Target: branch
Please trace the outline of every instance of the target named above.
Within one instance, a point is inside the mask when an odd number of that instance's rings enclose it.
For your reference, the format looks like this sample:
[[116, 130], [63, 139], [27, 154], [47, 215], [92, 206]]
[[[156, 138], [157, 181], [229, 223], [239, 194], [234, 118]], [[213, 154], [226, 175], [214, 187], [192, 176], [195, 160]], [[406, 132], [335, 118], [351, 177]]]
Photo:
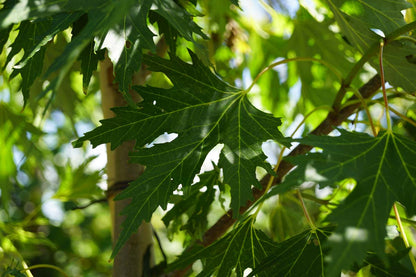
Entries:
[[[357, 103], [345, 107], [338, 111], [334, 110], [330, 112], [322, 123], [312, 131], [311, 134], [316, 135], [327, 135], [348, 118], [352, 114], [361, 107], [361, 102], [355, 102]], [[199, 243], [206, 247], [211, 244], [217, 239], [223, 235], [235, 222], [236, 220], [233, 216], [232, 210], [229, 210], [226, 214], [221, 217], [211, 228], [206, 231], [202, 239]], [[363, 99], [370, 99], [377, 91], [381, 85], [381, 80], [379, 75], [376, 75], [360, 88], [359, 91]], [[254, 202], [260, 198], [264, 194], [271, 175], [268, 174], [260, 181], [262, 189], [253, 188], [254, 201], [248, 201], [246, 205], [240, 208], [239, 213], [241, 214], [248, 210]], [[282, 182], [283, 177], [295, 166], [283, 159], [277, 171], [277, 177], [274, 178], [273, 186]], [[292, 150], [287, 156], [292, 156], [303, 155], [310, 151], [313, 147], [306, 145], [300, 144]], [[353, 96], [347, 101], [352, 101], [357, 100], [357, 96]], [[340, 91], [346, 89], [346, 86], [341, 86]]]

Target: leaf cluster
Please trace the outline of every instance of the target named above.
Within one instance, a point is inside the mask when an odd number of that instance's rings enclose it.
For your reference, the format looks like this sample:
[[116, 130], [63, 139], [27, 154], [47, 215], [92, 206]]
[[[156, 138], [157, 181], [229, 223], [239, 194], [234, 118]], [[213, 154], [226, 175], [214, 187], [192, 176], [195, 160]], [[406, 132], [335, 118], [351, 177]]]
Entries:
[[[30, 1], [6, 1], [0, 11], [0, 48], [8, 47], [4, 60], [10, 71], [9, 80], [21, 76], [19, 86], [26, 104], [32, 96], [33, 87], [42, 87], [39, 98], [52, 92], [47, 107], [60, 93], [60, 89], [75, 70], [82, 74], [82, 92], [87, 93], [99, 63], [107, 54], [113, 63], [114, 79], [128, 105], [113, 108], [114, 117], [100, 121], [101, 125], [75, 141], [73, 146], [81, 148], [86, 140], [94, 146], [108, 143], [113, 150], [128, 141], [136, 142], [129, 161], [146, 166], [146, 171], [115, 198], [132, 200], [124, 210], [123, 230], [113, 249], [113, 258], [143, 221], [150, 221], [158, 207], [167, 210], [163, 220], [166, 226], [182, 224], [188, 235], [187, 248], [166, 270], [179, 271], [201, 260], [202, 267], [197, 276], [339, 276], [343, 271], [359, 272], [368, 276], [414, 276], [407, 260], [416, 263], [406, 244], [394, 243], [400, 239], [390, 237], [386, 230], [394, 205], [403, 205], [407, 218], [416, 214], [416, 145], [414, 133], [401, 128], [404, 124], [414, 124], [414, 94], [416, 90], [415, 37], [412, 32], [416, 27], [411, 4], [405, 1], [316, 1], [317, 10], [301, 4], [293, 15], [281, 13], [275, 1], [261, 2], [271, 19], [261, 28], [238, 14], [238, 1], [227, 2], [225, 11], [220, 11], [207, 1], [141, 0], [109, 1], [43, 1], [37, 3]], [[83, 198], [98, 190], [92, 184], [100, 179], [100, 173], [84, 175], [91, 158], [75, 169], [68, 165], [63, 176], [68, 176], [55, 196], [68, 200]], [[374, 116], [383, 98], [378, 92], [382, 79], [391, 85], [388, 101], [400, 107], [392, 127]], [[4, 108], [0, 114], [0, 122], [8, 134], [3, 140], [17, 139], [19, 127], [37, 136], [42, 133], [32, 125], [18, 126], [24, 120]], [[290, 229], [282, 218], [298, 216], [299, 212], [283, 213], [281, 204], [290, 209], [286, 196], [295, 192], [307, 226], [299, 224]], [[263, 149], [267, 141], [274, 141], [278, 146], [276, 166], [271, 166]], [[208, 222], [215, 204], [222, 201], [222, 207], [229, 205], [230, 210], [214, 224]], [[142, 86], [132, 86], [133, 75], [140, 70], [151, 72], [150, 82]], [[296, 127], [300, 113], [306, 122], [300, 139], [286, 137], [287, 130]], [[212, 149], [218, 149], [219, 158], [213, 170], [202, 173]], [[263, 228], [260, 215], [267, 210], [274, 221], [271, 229]], [[238, 73], [255, 80], [248, 89], [238, 87]], [[9, 161], [0, 173], [0, 180], [17, 172]], [[312, 212], [303, 201], [306, 189], [310, 199], [321, 206]], [[169, 49], [169, 57], [158, 57], [160, 44]], [[167, 142], [157, 142], [164, 133], [175, 138]], [[12, 142], [3, 151], [11, 161]], [[327, 198], [319, 196], [315, 190], [330, 190]], [[129, 92], [140, 95], [141, 102], [135, 103]], [[203, 26], [205, 18], [210, 38], [196, 22]], [[51, 60], [47, 58], [58, 48], [62, 51]], [[2, 186], [2, 197], [11, 191], [9, 187]], [[276, 228], [285, 229], [279, 236], [273, 233]], [[275, 25], [286, 26], [287, 31], [278, 30]], [[207, 238], [213, 234], [217, 240], [212, 243]], [[259, 100], [268, 111], [254, 104]], [[379, 68], [380, 61], [384, 63], [384, 71]], [[194, 49], [185, 51], [184, 45]], [[278, 243], [270, 237], [279, 237]], [[208, 13], [204, 18], [200, 10]]]

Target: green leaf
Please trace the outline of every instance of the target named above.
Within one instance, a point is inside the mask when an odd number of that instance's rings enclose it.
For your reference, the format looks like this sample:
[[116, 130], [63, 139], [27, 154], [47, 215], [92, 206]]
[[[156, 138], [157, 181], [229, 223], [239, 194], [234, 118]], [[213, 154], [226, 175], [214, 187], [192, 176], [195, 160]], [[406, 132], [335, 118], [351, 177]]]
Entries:
[[[162, 219], [166, 226], [169, 226], [169, 223], [173, 221], [175, 225], [180, 227], [180, 230], [185, 230], [191, 235], [193, 239], [200, 239], [208, 224], [207, 217], [211, 205], [215, 198], [215, 186], [219, 184], [219, 169], [217, 169], [203, 173], [199, 175], [200, 181], [190, 187], [190, 193], [184, 193], [183, 200], [174, 203], [174, 207], [166, 213]], [[182, 220], [181, 214], [187, 214], [188, 218], [186, 224]], [[202, 193], [200, 189], [206, 189]]]
[[6, 105], [0, 102], [0, 130], [1, 128], [0, 137], [0, 180], [1, 200], [3, 209], [8, 213], [9, 207], [9, 202], [13, 186], [13, 180], [17, 172], [17, 168], [13, 158], [16, 152], [14, 148], [18, 146], [20, 150], [26, 151], [35, 148], [34, 142], [27, 137], [25, 133], [29, 133], [34, 138], [38, 138], [43, 132], [30, 123], [25, 116], [15, 113]]
[[[401, 11], [409, 7], [410, 4], [403, 0], [392, 1], [384, 0], [375, 2], [370, 0], [354, 1], [328, 0], [329, 6], [332, 11], [337, 22], [350, 43], [356, 47], [361, 53], [365, 53], [372, 45], [379, 42], [381, 37], [375, 34], [371, 29], [378, 29], [382, 31], [387, 35], [406, 24]], [[416, 47], [414, 43], [394, 42], [386, 45], [384, 51], [385, 80], [396, 86], [399, 86], [408, 92], [412, 92], [416, 91], [416, 83], [411, 80], [415, 77], [416, 65], [414, 62], [409, 61], [409, 57], [416, 55]], [[372, 63], [373, 67], [379, 71], [379, 62], [375, 58]]]
[[147, 16], [152, 4], [152, 0], [145, 0], [141, 4], [131, 8], [129, 14], [126, 15], [125, 20], [125, 26], [123, 30], [124, 36], [127, 40], [120, 57], [115, 66], [115, 80], [118, 84], [120, 91], [124, 93], [125, 98], [128, 97], [127, 91], [129, 91], [132, 80], [133, 74], [139, 70], [142, 62], [142, 49], [149, 49], [153, 51], [156, 49], [153, 40], [154, 34], [147, 28]]
[[383, 58], [384, 68], [386, 80], [393, 86], [405, 88], [404, 89], [409, 92], [416, 92], [416, 84], [415, 80], [416, 72], [416, 62], [411, 58], [416, 56], [416, 44], [405, 41], [393, 41], [385, 48]]
[[326, 67], [315, 62], [300, 62], [296, 64], [302, 84], [302, 97], [299, 101], [310, 101], [314, 106], [331, 105], [337, 91], [339, 80], [336, 74], [346, 76], [354, 64], [348, 58], [353, 59], [353, 57], [347, 57], [344, 53], [353, 49], [339, 36], [337, 37], [329, 28], [330, 22], [319, 22], [313, 17], [309, 13], [306, 9], [301, 7], [297, 13], [297, 19], [294, 23], [294, 30], [290, 39], [287, 47], [296, 54], [297, 57], [318, 57], [336, 69], [336, 72], [332, 72]]
[[[187, 11], [172, 0], [145, 0], [141, 1], [127, 0], [119, 2], [110, 0], [102, 1], [61, 0], [57, 1], [46, 0], [41, 3], [34, 3], [33, 1], [22, 0], [18, 1], [7, 1], [0, 13], [0, 24], [4, 29], [12, 24], [21, 22], [28, 24], [30, 28], [35, 29], [40, 23], [44, 23], [44, 28], [49, 28], [48, 32], [36, 33], [37, 37], [24, 41], [30, 44], [31, 52], [27, 52], [22, 63], [27, 64], [26, 69], [13, 71], [13, 77], [20, 72], [24, 81], [22, 89], [26, 100], [29, 94], [29, 89], [35, 78], [42, 72], [43, 56], [44, 50], [40, 48], [54, 37], [59, 32], [64, 30], [82, 14], [84, 14], [83, 18], [74, 24], [74, 30], [72, 39], [63, 52], [46, 71], [45, 78], [54, 72], [58, 72], [57, 76], [52, 80], [40, 96], [44, 96], [48, 91], [57, 91], [64, 79], [71, 69], [72, 65], [77, 59], [81, 59], [81, 70], [83, 74], [83, 91], [87, 91], [92, 72], [97, 68], [98, 60], [102, 58], [104, 49], [99, 48], [110, 30], [114, 33], [121, 34], [126, 41], [117, 58], [113, 61], [115, 65], [115, 80], [128, 102], [133, 105], [132, 100], [127, 93], [130, 88], [133, 74], [140, 69], [143, 49], [155, 51], [155, 46], [153, 40], [153, 34], [148, 27], [147, 19], [150, 8], [154, 7], [155, 11], [165, 18], [169, 24], [188, 40], [193, 41], [193, 33], [197, 34], [204, 38], [208, 38], [195, 23], [192, 17]], [[16, 46], [11, 48], [13, 54], [19, 53], [20, 49]], [[94, 38], [101, 42], [98, 47], [93, 44]], [[25, 34], [26, 38], [34, 34], [35, 30], [31, 30], [31, 34]], [[81, 26], [76, 26], [78, 22], [82, 22]]]
[[194, 41], [193, 37], [193, 33], [197, 34], [203, 38], [208, 40], [208, 37], [202, 32], [200, 27], [193, 21], [191, 15], [184, 9], [179, 6], [172, 0], [154, 0], [158, 8], [154, 11], [164, 17], [184, 38], [190, 41]]
[[53, 197], [59, 199], [63, 201], [72, 201], [82, 199], [91, 199], [97, 196], [102, 196], [102, 190], [97, 186], [98, 182], [102, 179], [102, 172], [100, 171], [88, 172], [87, 169], [92, 161], [97, 158], [97, 156], [93, 156], [86, 159], [81, 165], [74, 169], [69, 163], [64, 167], [60, 175], [61, 179], [60, 185], [58, 190]]
[[24, 97], [25, 105], [29, 96], [29, 90], [36, 78], [42, 73], [45, 50], [45, 46], [57, 33], [66, 29], [74, 21], [80, 16], [80, 13], [73, 13], [69, 14], [61, 13], [50, 18], [37, 20], [34, 22], [25, 21], [20, 24], [19, 28], [19, 32], [14, 42], [11, 46], [11, 50], [7, 58], [7, 63], [18, 53], [22, 50], [24, 50], [24, 54], [12, 73], [11, 78], [15, 77], [16, 75], [21, 74], [22, 78], [21, 89]]
[[265, 235], [262, 231], [258, 230], [253, 227], [253, 218], [251, 217], [244, 221], [228, 234], [213, 244], [205, 248], [197, 246], [188, 250], [173, 263], [168, 268], [168, 270], [173, 270], [185, 267], [200, 259], [204, 261], [205, 265], [203, 270], [197, 277], [210, 276], [226, 277], [231, 276], [234, 270], [237, 276], [244, 276], [244, 269], [256, 267], [262, 260], [275, 251], [276, 247], [273, 241]]
[[79, 59], [81, 60], [81, 72], [83, 76], [83, 90], [84, 94], [87, 94], [89, 85], [93, 72], [97, 69], [98, 63], [98, 61], [103, 60], [105, 56], [105, 50], [103, 49], [97, 51], [93, 50], [95, 49], [95, 44], [92, 40], [84, 49], [80, 55]]
[[388, 255], [388, 265], [382, 260], [375, 255], [370, 255], [365, 259], [365, 264], [370, 265], [370, 271], [374, 276], [379, 277], [407, 277], [416, 276], [416, 274], [408, 269], [400, 263], [400, 259], [404, 259], [408, 258], [409, 249], [406, 250], [394, 255]]
[[291, 276], [296, 277], [318, 277], [325, 276], [324, 271], [324, 255], [327, 251], [322, 246], [333, 228], [329, 228], [312, 230], [307, 230], [280, 243], [276, 244], [275, 250], [271, 253], [255, 267], [249, 276], [283, 276], [287, 277]]
[[411, 7], [411, 4], [404, 0], [397, 0], [393, 1], [387, 0], [371, 1], [373, 0], [363, 0], [359, 1], [351, 0], [329, 0], [329, 6], [336, 5], [338, 9], [358, 19], [360, 19], [363, 24], [369, 28], [374, 28], [382, 30], [385, 34], [389, 33], [406, 24], [401, 11]]
[[92, 9], [102, 8], [110, 5], [110, 0], [103, 1], [101, 0], [92, 0], [88, 1], [80, 0], [45, 0], [41, 2], [38, 2], [30, 0], [9, 0], [5, 2], [3, 9], [0, 12], [0, 29], [8, 27], [13, 24], [22, 22], [30, 19], [45, 18], [55, 14], [58, 14], [62, 12], [75, 12], [82, 11], [86, 12]]
[[[281, 124], [280, 120], [255, 108], [249, 101], [245, 92], [230, 86], [222, 81], [200, 62], [191, 51], [193, 66], [175, 58], [168, 60], [145, 55], [145, 62], [151, 70], [164, 72], [175, 86], [169, 89], [146, 87], [135, 88], [144, 99], [137, 108], [129, 107], [114, 108], [117, 117], [101, 121], [103, 125], [86, 134], [73, 144], [78, 147], [86, 140], [90, 140], [93, 146], [104, 143], [111, 143], [112, 150], [124, 141], [136, 139], [136, 151], [130, 154], [131, 162], [147, 165], [146, 170], [142, 176], [116, 198], [119, 199], [132, 197], [133, 201], [124, 211], [127, 216], [124, 226], [124, 230], [116, 246], [115, 253], [143, 220], [149, 220], [152, 213], [159, 205], [165, 208], [172, 193], [180, 184], [185, 187], [189, 186], [198, 172], [208, 152], [218, 144], [223, 143], [224, 147], [218, 164], [229, 167], [224, 169], [224, 179], [231, 187], [231, 205], [237, 215], [240, 206], [245, 204], [247, 200], [252, 199], [251, 186], [259, 186], [259, 182], [255, 177], [256, 166], [260, 166], [271, 171], [270, 165], [265, 162], [266, 157], [261, 150], [261, 143], [271, 138], [287, 145], [289, 141], [283, 137], [277, 127]], [[150, 148], [144, 147], [165, 132], [178, 134], [177, 138], [170, 143], [158, 144]]]
[[354, 262], [359, 263], [365, 258], [367, 251], [372, 251], [380, 257], [384, 258], [384, 239], [386, 235], [385, 227], [394, 201], [402, 203], [406, 208], [409, 215], [416, 214], [416, 142], [390, 132], [382, 132], [376, 137], [372, 137], [366, 134], [349, 132], [340, 130], [341, 136], [334, 137], [311, 136], [301, 140], [301, 143], [319, 147], [323, 149], [323, 153], [313, 153], [289, 160], [299, 166], [286, 178], [279, 192], [286, 190], [305, 181], [316, 181], [322, 186], [334, 186], [337, 182], [347, 178], [354, 178], [357, 184], [352, 192], [325, 220], [338, 224], [335, 233], [328, 239], [331, 250], [329, 257], [330, 265], [327, 271], [330, 277], [338, 273], [343, 269], [348, 269]]
[[[16, 38], [14, 42], [11, 46], [11, 50], [7, 58], [7, 63], [23, 48], [25, 55], [30, 55], [30, 50], [36, 46], [36, 37], [40, 33], [44, 33], [47, 27], [50, 22], [46, 21], [33, 22], [25, 21], [20, 24], [18, 36]], [[25, 105], [29, 96], [29, 89], [36, 77], [40, 75], [42, 71], [45, 49], [43, 48], [33, 53], [30, 61], [25, 64], [20, 66], [18, 65], [12, 73], [10, 77], [13, 78], [19, 73], [22, 77], [21, 89], [24, 97]]]
[[9, 35], [12, 29], [12, 26], [9, 27], [5, 29], [0, 29], [0, 53], [4, 52], [3, 51], [4, 46], [7, 42], [9, 38]]

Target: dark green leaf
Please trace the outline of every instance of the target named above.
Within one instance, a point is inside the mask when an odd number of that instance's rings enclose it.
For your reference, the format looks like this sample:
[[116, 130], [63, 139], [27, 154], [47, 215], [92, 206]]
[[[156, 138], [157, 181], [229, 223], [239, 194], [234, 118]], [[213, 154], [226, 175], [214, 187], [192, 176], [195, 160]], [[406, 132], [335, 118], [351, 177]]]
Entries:
[[126, 99], [128, 97], [128, 93], [134, 72], [137, 72], [140, 68], [142, 60], [142, 48], [149, 49], [153, 51], [155, 50], [155, 46], [153, 42], [153, 33], [147, 28], [147, 15], [152, 4], [152, 0], [145, 0], [141, 4], [131, 8], [125, 19], [126, 27], [123, 28], [124, 36], [127, 40], [120, 57], [115, 66], [115, 80], [118, 84], [120, 92], [123, 92]]
[[77, 12], [81, 11], [86, 12], [92, 9], [102, 9], [110, 5], [111, 0], [101, 1], [103, 0], [92, 0], [88, 1], [80, 0], [46, 0], [39, 2], [28, 0], [20, 0], [16, 1], [6, 1], [5, 6], [0, 12], [0, 28], [5, 28], [10, 26], [11, 24], [18, 23], [31, 19], [41, 18], [45, 18], [55, 14], [58, 14], [64, 12]]
[[408, 258], [409, 249], [403, 252], [395, 255], [388, 255], [388, 263], [382, 260], [375, 255], [371, 255], [365, 259], [365, 263], [371, 266], [370, 270], [373, 275], [377, 277], [412, 277], [416, 276], [416, 274], [408, 269], [400, 263], [400, 259], [404, 259]]
[[205, 39], [209, 38], [201, 31], [201, 28], [197, 25], [195, 23], [192, 19], [191, 15], [185, 10], [179, 6], [172, 0], [154, 0], [158, 8], [154, 11], [164, 17], [184, 38], [190, 41], [194, 41], [193, 37], [193, 33], [197, 34]]
[[98, 61], [104, 59], [105, 51], [104, 49], [99, 50], [95, 52], [95, 44], [94, 42], [90, 42], [84, 49], [80, 55], [81, 65], [81, 72], [83, 76], [83, 91], [85, 95], [88, 91], [89, 84], [92, 76], [93, 72], [97, 69]]
[[[361, 53], [365, 53], [373, 44], [379, 43], [381, 37], [370, 29], [380, 29], [386, 36], [395, 30], [405, 25], [406, 23], [401, 11], [409, 7], [410, 4], [403, 0], [393, 1], [386, 0], [374, 2], [369, 0], [361, 1], [345, 1], [337, 0], [333, 2], [330, 0], [330, 7], [342, 31], [353, 45], [358, 48]], [[408, 57], [416, 54], [414, 43], [403, 43], [396, 42], [385, 45], [385, 54], [383, 58], [386, 72], [385, 79], [396, 86], [399, 86], [409, 92], [416, 91], [416, 83], [411, 81], [416, 70], [416, 64], [408, 61]], [[378, 60], [374, 60], [372, 64], [379, 71], [379, 64]]]
[[385, 75], [386, 79], [391, 85], [404, 88], [407, 92], [412, 92], [416, 91], [415, 79], [416, 73], [416, 62], [410, 58], [416, 56], [416, 44], [403, 41], [394, 41], [387, 46], [384, 51], [383, 59]]
[[[45, 32], [50, 22], [46, 21], [33, 22], [25, 21], [20, 24], [19, 29], [19, 33], [14, 42], [11, 46], [11, 50], [7, 58], [7, 63], [23, 48], [25, 55], [29, 55], [32, 49], [36, 46], [37, 39], [36, 37]], [[18, 65], [12, 73], [10, 77], [12, 78], [19, 74], [22, 76], [21, 89], [24, 97], [25, 105], [29, 96], [29, 89], [33, 82], [42, 72], [45, 49], [44, 48], [40, 49], [37, 49], [37, 51], [33, 52], [31, 59], [23, 65]]]
[[225, 236], [213, 244], [205, 248], [197, 247], [190, 249], [175, 261], [168, 269], [176, 269], [185, 267], [197, 260], [202, 259], [205, 263], [204, 269], [197, 277], [214, 275], [219, 277], [230, 276], [234, 270], [237, 276], [244, 276], [244, 271], [248, 268], [252, 268], [258, 265], [262, 260], [275, 251], [276, 247], [273, 241], [269, 238], [261, 231], [253, 228], [253, 218], [250, 217]]
[[324, 255], [327, 251], [322, 246], [329, 235], [329, 230], [333, 228], [327, 228], [325, 229], [316, 229], [315, 231], [309, 230], [280, 243], [276, 244], [275, 250], [271, 253], [256, 266], [249, 276], [274, 276], [297, 277], [320, 277], [324, 276]]
[[[110, 142], [112, 150], [124, 141], [136, 139], [137, 151], [130, 154], [132, 162], [144, 164], [147, 168], [143, 175], [126, 190], [117, 199], [133, 197], [131, 205], [126, 208], [127, 219], [124, 225], [124, 231], [116, 247], [116, 251], [139, 225], [143, 219], [149, 220], [152, 213], [159, 205], [165, 208], [170, 196], [180, 183], [185, 187], [189, 186], [198, 172], [208, 152], [219, 143], [225, 144], [218, 164], [229, 167], [224, 172], [224, 180], [231, 186], [232, 208], [236, 211], [252, 197], [251, 186], [260, 186], [255, 174], [257, 165], [271, 170], [270, 165], [265, 162], [266, 157], [261, 150], [261, 143], [269, 139], [277, 140], [288, 145], [287, 141], [278, 130], [280, 120], [255, 108], [248, 100], [245, 92], [230, 86], [222, 81], [207, 68], [192, 54], [193, 66], [175, 58], [170, 61], [146, 55], [145, 62], [154, 71], [161, 71], [167, 75], [175, 86], [170, 89], [164, 89], [149, 87], [143, 87], [136, 89], [144, 99], [139, 108], [125, 107], [113, 109], [117, 117], [102, 121], [102, 126], [90, 132], [73, 144], [78, 147], [87, 139], [94, 145]], [[146, 143], [150, 143], [164, 132], [178, 134], [178, 138], [169, 143], [156, 145], [150, 148], [144, 147]]]
[[[183, 195], [183, 200], [174, 203], [174, 207], [166, 213], [162, 219], [167, 227], [172, 220], [174, 224], [180, 226], [180, 230], [185, 230], [195, 239], [200, 239], [207, 226], [207, 217], [211, 204], [215, 198], [215, 186], [219, 184], [219, 168], [199, 175], [200, 181], [190, 187], [191, 192]], [[182, 222], [181, 217], [182, 214], [188, 214], [188, 219], [186, 223]], [[207, 189], [203, 192], [199, 191], [204, 188]]]
[[380, 257], [384, 258], [384, 240], [386, 233], [385, 226], [394, 201], [398, 201], [405, 206], [410, 216], [416, 213], [416, 169], [416, 143], [391, 132], [382, 132], [375, 138], [365, 134], [348, 132], [340, 130], [342, 136], [334, 137], [311, 136], [301, 140], [302, 143], [319, 147], [323, 149], [323, 153], [312, 153], [304, 157], [298, 157], [290, 160], [299, 166], [286, 179], [280, 191], [288, 190], [291, 186], [301, 184], [304, 180], [317, 182], [322, 186], [331, 186], [346, 178], [354, 178], [357, 183], [356, 187], [343, 203], [330, 214], [326, 220], [336, 223], [337, 227], [334, 233], [329, 239], [329, 244], [332, 249], [328, 258], [330, 262], [328, 270], [329, 276], [338, 274], [342, 269], [346, 269], [355, 262], [359, 262], [365, 258], [367, 251], [373, 251]]
[[12, 26], [9, 27], [5, 29], [0, 29], [0, 53], [4, 52], [3, 51], [3, 48], [4, 46], [7, 42], [9, 38], [9, 34], [12, 29]]
[[74, 21], [80, 16], [80, 13], [73, 13], [69, 14], [61, 13], [50, 18], [38, 20], [34, 22], [25, 21], [20, 24], [19, 28], [19, 32], [14, 42], [11, 46], [11, 50], [7, 58], [8, 63], [19, 51], [24, 50], [24, 54], [12, 73], [11, 78], [21, 73], [22, 79], [21, 87], [25, 103], [26, 103], [29, 96], [29, 90], [35, 79], [42, 73], [45, 50], [44, 46], [59, 32], [65, 30]]

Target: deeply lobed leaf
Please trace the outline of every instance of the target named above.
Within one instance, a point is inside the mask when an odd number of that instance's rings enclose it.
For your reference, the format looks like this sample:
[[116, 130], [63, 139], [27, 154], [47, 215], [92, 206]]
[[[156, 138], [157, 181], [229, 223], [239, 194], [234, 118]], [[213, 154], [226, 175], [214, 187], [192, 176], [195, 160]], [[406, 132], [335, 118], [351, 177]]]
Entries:
[[379, 257], [384, 257], [384, 241], [386, 234], [385, 226], [394, 202], [398, 201], [405, 206], [409, 215], [416, 214], [416, 169], [416, 142], [390, 132], [382, 132], [376, 137], [372, 137], [366, 134], [349, 132], [340, 130], [341, 135], [337, 137], [325, 137], [311, 136], [301, 140], [302, 143], [319, 147], [323, 149], [323, 153], [312, 153], [304, 157], [298, 157], [290, 160], [299, 166], [288, 176], [281, 187], [274, 190], [282, 192], [305, 181], [316, 181], [322, 186], [334, 186], [337, 182], [347, 178], [354, 178], [357, 184], [351, 194], [325, 220], [338, 224], [334, 234], [329, 238], [330, 254], [328, 258], [331, 262], [327, 271], [330, 276], [334, 276], [344, 269], [348, 269], [354, 262], [359, 263], [365, 258], [367, 251], [374, 251]]
[[[72, 37], [70, 42], [59, 57], [51, 64], [46, 73], [46, 78], [56, 71], [58, 76], [49, 83], [42, 95], [50, 91], [56, 91], [71, 69], [72, 65], [77, 59], [81, 60], [81, 71], [83, 75], [83, 91], [87, 91], [92, 72], [96, 70], [98, 61], [103, 58], [104, 50], [103, 45], [104, 39], [111, 40], [110, 44], [114, 45], [114, 34], [119, 34], [124, 42], [122, 46], [116, 45], [116, 52], [121, 53], [113, 60], [115, 71], [115, 81], [119, 84], [119, 89], [130, 103], [133, 104], [127, 93], [130, 89], [133, 74], [140, 69], [143, 50], [155, 51], [154, 35], [150, 30], [147, 23], [148, 13], [152, 9], [162, 17], [170, 27], [177, 30], [185, 39], [193, 41], [193, 35], [197, 34], [203, 38], [208, 38], [193, 20], [192, 15], [174, 1], [145, 0], [137, 1], [133, 0], [117, 1], [106, 0], [102, 1], [70, 1], [66, 0], [54, 1], [47, 0], [39, 2], [22, 0], [18, 1], [6, 1], [0, 12], [0, 27], [2, 36], [7, 37], [13, 24], [20, 23], [20, 33], [17, 37], [28, 38], [12, 45], [9, 60], [23, 48], [25, 52], [25, 56], [18, 68], [13, 72], [13, 76], [21, 73], [24, 80], [22, 87], [23, 93], [26, 101], [29, 94], [29, 89], [34, 81], [42, 72], [44, 45], [53, 39], [56, 34], [66, 29], [73, 23], [75, 32]], [[82, 22], [81, 26], [76, 26], [79, 22]], [[82, 14], [82, 20], [77, 20]], [[0, 39], [0, 46], [4, 41]], [[27, 24], [30, 28], [25, 28]]]
[[[75, 142], [75, 146], [80, 146], [84, 140], [90, 140], [93, 146], [104, 143], [111, 143], [112, 150], [126, 140], [136, 140], [136, 151], [130, 154], [131, 162], [147, 165], [145, 173], [117, 198], [132, 198], [132, 203], [125, 210], [127, 218], [124, 224], [124, 230], [116, 247], [115, 252], [139, 225], [142, 220], [149, 220], [153, 211], [159, 206], [165, 209], [170, 196], [180, 183], [185, 187], [191, 185], [209, 151], [218, 144], [224, 144], [219, 163], [224, 172], [224, 180], [231, 188], [231, 205], [236, 215], [239, 208], [252, 198], [251, 186], [260, 186], [255, 174], [256, 167], [260, 166], [271, 172], [271, 166], [265, 162], [266, 158], [261, 149], [261, 142], [272, 139], [288, 145], [288, 140], [282, 136], [277, 127], [281, 124], [280, 120], [255, 108], [249, 101], [245, 92], [237, 89], [223, 82], [206, 67], [191, 53], [193, 64], [188, 64], [174, 57], [170, 61], [146, 55], [145, 62], [153, 71], [160, 71], [166, 74], [175, 86], [169, 89], [163, 89], [152, 87], [135, 88], [145, 100], [136, 107], [123, 107], [113, 109], [117, 117], [101, 121], [102, 125]], [[172, 142], [147, 148], [146, 144], [150, 143], [163, 132], [179, 134], [177, 138]]]
[[260, 261], [272, 253], [276, 248], [274, 242], [265, 235], [262, 231], [258, 230], [253, 227], [253, 218], [251, 217], [244, 221], [231, 232], [210, 246], [205, 248], [201, 247], [195, 247], [182, 255], [177, 261], [170, 265], [170, 270], [181, 268], [193, 263], [200, 258], [205, 261], [204, 270], [197, 277], [208, 276], [229, 277], [234, 270], [237, 276], [244, 276], [245, 269], [256, 267]]
[[[391, 1], [387, 0], [377, 1], [371, 1], [369, 0], [359, 1], [328, 0], [328, 4], [341, 30], [353, 46], [357, 47], [361, 53], [365, 53], [372, 45], [377, 44], [382, 40], [382, 36], [375, 34], [374, 29], [381, 31], [387, 36], [394, 31], [406, 24], [403, 16], [402, 11], [410, 7], [410, 3], [403, 0]], [[401, 42], [390, 43], [385, 46], [384, 65], [386, 74], [384, 79], [394, 86], [401, 87], [407, 91], [412, 92], [416, 90], [416, 84], [410, 81], [413, 77], [416, 70], [416, 64], [408, 59], [416, 54], [416, 45], [413, 43]], [[379, 71], [378, 61], [374, 61], [372, 65]]]

